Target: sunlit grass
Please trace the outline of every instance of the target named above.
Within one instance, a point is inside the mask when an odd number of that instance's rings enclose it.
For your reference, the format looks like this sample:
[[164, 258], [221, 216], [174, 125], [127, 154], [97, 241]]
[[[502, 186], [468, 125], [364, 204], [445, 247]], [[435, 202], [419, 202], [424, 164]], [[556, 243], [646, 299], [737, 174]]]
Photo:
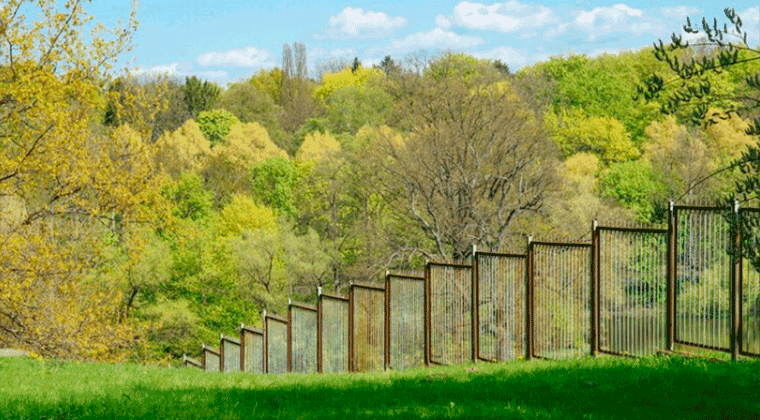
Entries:
[[712, 362], [704, 360], [661, 357], [637, 360], [604, 357], [600, 358], [552, 362], [540, 361], [471, 365], [385, 373], [264, 376], [260, 375], [208, 373], [193, 369], [165, 369], [132, 365], [114, 365], [15, 359], [0, 360], [0, 418], [9, 419], [165, 419], [239, 419], [262, 418], [303, 419], [378, 418], [515, 418], [708, 419], [760, 419], [760, 361]]

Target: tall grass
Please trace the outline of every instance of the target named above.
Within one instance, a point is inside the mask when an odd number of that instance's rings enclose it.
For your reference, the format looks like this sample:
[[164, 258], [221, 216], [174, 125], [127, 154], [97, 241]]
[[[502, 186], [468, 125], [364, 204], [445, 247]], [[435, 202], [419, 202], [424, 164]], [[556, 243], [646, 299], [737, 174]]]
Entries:
[[414, 418], [558, 419], [573, 418], [596, 419], [760, 419], [760, 361], [719, 362], [675, 357], [658, 357], [646, 359], [599, 358], [551, 362], [539, 361], [470, 365], [373, 374], [269, 375], [208, 373], [193, 369], [164, 369], [151, 367], [14, 359], [0, 360], [0, 419], [240, 419], [261, 418], [299, 419]]

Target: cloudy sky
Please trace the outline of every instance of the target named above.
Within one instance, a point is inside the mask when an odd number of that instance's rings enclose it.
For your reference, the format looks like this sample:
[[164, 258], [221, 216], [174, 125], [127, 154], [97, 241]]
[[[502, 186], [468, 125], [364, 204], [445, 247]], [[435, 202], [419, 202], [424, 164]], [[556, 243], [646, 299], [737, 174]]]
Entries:
[[[377, 63], [387, 54], [398, 60], [410, 53], [424, 49], [432, 53], [443, 50], [461, 51], [475, 56], [501, 60], [514, 69], [554, 56], [575, 53], [594, 55], [642, 48], [660, 39], [667, 40], [673, 31], [680, 31], [687, 15], [694, 21], [700, 21], [703, 16], [724, 21], [723, 5], [707, 0], [648, 2], [639, 0], [622, 3], [579, 0], [569, 5], [549, 0], [537, 2], [513, 0], [499, 3], [449, 2], [427, 0], [405, 1], [321, 1], [285, 3], [271, 0], [195, 0], [142, 0], [138, 7], [139, 28], [134, 49], [127, 58], [143, 72], [167, 72], [181, 77], [192, 74], [223, 84], [242, 79], [259, 70], [280, 65], [283, 43], [303, 42], [306, 46], [310, 69], [329, 60], [358, 57], [365, 65]], [[89, 5], [89, 11], [100, 21], [109, 24], [127, 18], [132, 0], [101, 0]], [[757, 3], [742, 0], [729, 5], [742, 16], [752, 46], [760, 44], [760, 10]]]

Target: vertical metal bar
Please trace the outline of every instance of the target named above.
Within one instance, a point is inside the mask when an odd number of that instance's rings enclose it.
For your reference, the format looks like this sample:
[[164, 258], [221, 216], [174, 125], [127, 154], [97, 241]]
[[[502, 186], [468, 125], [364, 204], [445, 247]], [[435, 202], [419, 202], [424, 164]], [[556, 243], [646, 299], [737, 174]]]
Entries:
[[526, 347], [525, 359], [530, 360], [534, 355], [534, 309], [534, 247], [532, 243], [532, 238], [528, 236], [526, 266], [526, 318], [526, 342], [525, 349]]
[[354, 321], [355, 323], [354, 314], [354, 287], [352, 283], [349, 288], [348, 320], [348, 353], [347, 357], [348, 363], [348, 372], [354, 372]]
[[321, 289], [319, 286], [317, 289], [317, 346], [317, 373], [323, 373], [323, 310], [323, 299]]
[[424, 350], [425, 358], [425, 365], [430, 367], [431, 361], [431, 302], [430, 269], [431, 267], [429, 262], [427, 262], [425, 267], [424, 282], [424, 308], [425, 312], [424, 321], [424, 327], [425, 331], [424, 335], [425, 351]]
[[472, 264], [471, 274], [472, 274], [471, 290], [472, 294], [471, 301], [471, 321], [472, 361], [477, 362], [480, 355], [479, 342], [479, 301], [479, 292], [478, 255], [476, 245], [473, 245]]
[[244, 324], [241, 324], [239, 338], [240, 344], [239, 353], [240, 353], [239, 357], [240, 361], [239, 366], [240, 372], [245, 372], [245, 337]]
[[676, 239], [677, 231], [676, 226], [677, 220], [674, 208], [674, 202], [670, 201], [668, 217], [668, 228], [667, 269], [666, 304], [667, 308], [666, 315], [666, 349], [670, 351], [674, 350], [675, 330], [675, 291], [676, 269]]
[[204, 371], [206, 370], [206, 353], [205, 344], [202, 345], [201, 364]]
[[598, 223], [596, 219], [592, 223], [592, 237], [591, 280], [590, 288], [591, 296], [590, 300], [591, 306], [591, 332], [590, 337], [591, 341], [590, 346], [590, 352], [591, 356], [596, 356], [599, 348], [599, 262], [599, 255], [600, 249]]
[[731, 326], [730, 337], [730, 348], [732, 360], [737, 360], [740, 348], [740, 344], [741, 326], [740, 322], [741, 318], [740, 306], [741, 297], [740, 293], [741, 287], [741, 242], [740, 223], [739, 204], [735, 198], [733, 207], [732, 232], [732, 253], [730, 299]]
[[220, 353], [220, 358], [219, 369], [221, 373], [225, 372], [224, 368], [225, 354], [225, 343], [224, 336], [220, 334], [220, 341], [219, 345]]
[[287, 372], [292, 372], [293, 368], [293, 359], [292, 344], [293, 334], [292, 330], [293, 326], [292, 319], [292, 313], [293, 309], [291, 300], [289, 299], [288, 305], [287, 318], [288, 323], [286, 332], [287, 342], [286, 348], [287, 368]]
[[263, 312], [264, 326], [264, 336], [262, 341], [263, 351], [263, 373], [269, 373], [269, 365], [268, 361], [269, 357], [268, 347], [269, 335], [269, 325], [268, 318], [265, 311]]
[[[738, 235], [739, 236], [737, 253], [738, 257], [737, 301], [738, 305], [736, 312], [739, 315], [738, 328], [739, 333], [737, 339], [738, 352], [741, 353], [745, 350], [744, 336], [745, 338], [745, 328], [744, 324], [745, 320], [744, 311], [744, 269], [743, 246], [741, 232], [739, 230]], [[745, 213], [740, 208], [739, 213], [739, 223], [743, 221], [742, 217]], [[741, 226], [741, 224], [736, 225], [738, 231]]]
[[391, 290], [390, 273], [386, 269], [384, 303], [385, 307], [384, 312], [384, 364], [383, 369], [387, 371], [390, 368], [391, 352]]

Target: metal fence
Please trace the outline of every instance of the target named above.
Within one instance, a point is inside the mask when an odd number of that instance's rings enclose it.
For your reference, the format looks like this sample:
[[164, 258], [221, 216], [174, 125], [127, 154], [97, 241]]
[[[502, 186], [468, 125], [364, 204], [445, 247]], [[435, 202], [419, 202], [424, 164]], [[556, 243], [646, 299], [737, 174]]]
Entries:
[[354, 284], [350, 286], [349, 299], [349, 330], [350, 362], [351, 370], [358, 372], [376, 371], [385, 369], [385, 330], [386, 326], [385, 307], [385, 289], [380, 287]]
[[288, 371], [299, 373], [312, 373], [317, 371], [317, 317], [318, 313], [317, 308], [306, 304], [291, 302], [288, 309]]
[[264, 350], [264, 334], [261, 330], [242, 325], [240, 329], [240, 334], [241, 354], [240, 358], [241, 362], [241, 371], [245, 372], [260, 373], [265, 373], [263, 356]]
[[472, 264], [428, 262], [423, 277], [386, 274], [385, 285], [351, 285], [347, 297], [318, 292], [317, 306], [290, 303], [287, 319], [265, 314], [263, 332], [243, 325], [238, 339], [222, 336], [219, 351], [203, 345], [201, 363], [185, 360], [184, 365], [213, 370], [271, 373], [398, 370], [433, 364], [458, 364], [474, 361], [503, 361], [521, 358], [569, 358], [602, 353], [632, 357], [648, 356], [662, 349], [673, 350], [675, 344], [699, 347], [760, 358], [760, 209], [678, 206], [671, 205], [667, 229], [652, 229], [599, 226], [594, 222], [590, 243], [529, 242], [526, 255], [473, 252]]
[[288, 361], [288, 324], [286, 319], [277, 316], [264, 314], [265, 336], [265, 340], [264, 365], [267, 373], [278, 374], [287, 373]]
[[423, 277], [405, 276], [386, 273], [386, 316], [389, 320], [386, 335], [388, 369], [401, 370], [418, 367], [424, 365], [425, 361], [425, 282]]
[[349, 303], [348, 299], [323, 293], [319, 291], [318, 296], [319, 320], [318, 353], [318, 372], [344, 372], [349, 370]]

